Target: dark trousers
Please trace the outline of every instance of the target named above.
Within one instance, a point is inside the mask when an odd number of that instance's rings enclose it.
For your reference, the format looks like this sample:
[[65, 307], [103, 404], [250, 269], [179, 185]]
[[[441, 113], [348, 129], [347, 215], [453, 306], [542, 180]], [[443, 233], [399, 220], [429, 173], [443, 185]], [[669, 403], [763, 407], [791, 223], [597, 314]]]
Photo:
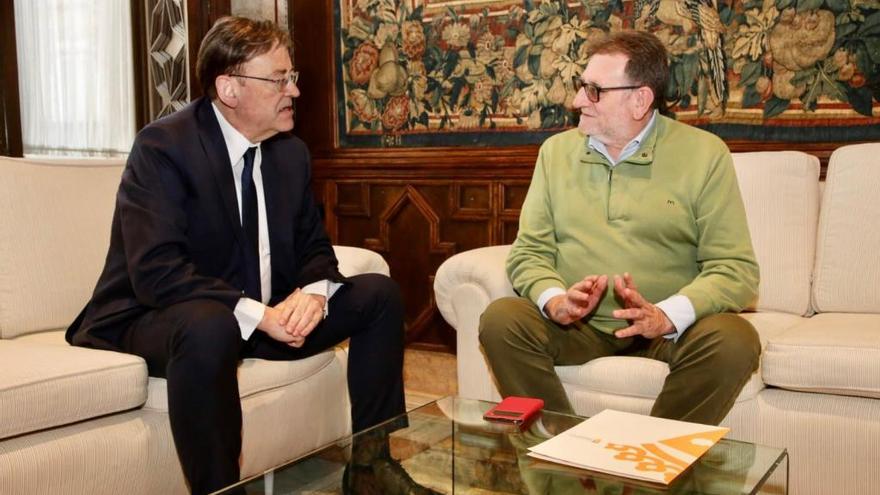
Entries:
[[397, 284], [385, 275], [367, 274], [349, 278], [351, 283], [341, 287], [329, 301], [329, 315], [311, 333], [299, 349], [273, 340], [258, 329], [246, 343], [241, 338], [240, 329], [231, 309], [213, 300], [192, 300], [150, 312], [130, 327], [124, 339], [122, 350], [145, 358], [151, 376], [167, 378], [169, 420], [176, 448], [187, 480], [193, 493], [207, 493], [238, 481], [242, 423], [237, 376], [237, 367], [241, 358], [253, 357], [271, 360], [294, 360], [314, 355], [350, 338], [348, 362], [348, 381], [354, 431], [358, 431], [404, 412], [404, 400], [402, 376], [403, 354], [403, 306]]

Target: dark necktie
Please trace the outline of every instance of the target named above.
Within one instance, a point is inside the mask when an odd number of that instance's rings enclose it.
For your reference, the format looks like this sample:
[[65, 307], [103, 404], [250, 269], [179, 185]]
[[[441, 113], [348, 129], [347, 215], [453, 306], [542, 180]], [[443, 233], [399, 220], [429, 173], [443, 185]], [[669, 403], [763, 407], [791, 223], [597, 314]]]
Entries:
[[261, 302], [261, 289], [260, 268], [258, 248], [259, 244], [258, 239], [259, 226], [256, 189], [253, 177], [253, 170], [256, 147], [249, 147], [243, 156], [244, 164], [241, 178], [242, 224], [246, 240], [243, 251], [244, 271], [244, 291], [246, 296]]

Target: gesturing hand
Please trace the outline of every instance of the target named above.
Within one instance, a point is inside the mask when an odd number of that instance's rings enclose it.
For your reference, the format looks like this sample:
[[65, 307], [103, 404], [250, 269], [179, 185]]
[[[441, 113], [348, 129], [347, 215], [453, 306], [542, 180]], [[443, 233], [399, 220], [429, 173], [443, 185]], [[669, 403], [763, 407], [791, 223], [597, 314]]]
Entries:
[[590, 275], [572, 285], [566, 292], [550, 299], [545, 305], [544, 310], [551, 320], [562, 325], [567, 325], [589, 314], [596, 306], [607, 287], [608, 276], [604, 275]]
[[671, 321], [661, 309], [644, 299], [638, 291], [630, 273], [624, 273], [623, 277], [614, 275], [614, 288], [617, 295], [622, 301], [624, 308], [613, 311], [612, 316], [616, 318], [630, 321], [630, 326], [614, 332], [616, 337], [622, 338], [640, 335], [650, 339], [673, 332], [675, 328]]

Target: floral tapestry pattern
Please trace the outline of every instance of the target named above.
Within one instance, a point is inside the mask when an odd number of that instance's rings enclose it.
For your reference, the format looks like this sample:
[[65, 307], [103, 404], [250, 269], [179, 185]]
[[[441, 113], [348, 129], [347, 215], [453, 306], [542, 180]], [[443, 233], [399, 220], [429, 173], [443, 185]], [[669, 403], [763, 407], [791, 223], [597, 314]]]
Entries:
[[628, 28], [651, 31], [668, 47], [671, 76], [666, 98], [677, 119], [703, 127], [725, 138], [794, 141], [836, 141], [880, 139], [880, 0], [423, 0], [339, 0], [337, 12], [340, 145], [347, 146], [423, 146], [461, 144], [493, 145], [538, 143], [553, 133], [577, 123], [571, 107], [575, 92], [572, 80], [583, 72], [594, 43], [608, 32]]

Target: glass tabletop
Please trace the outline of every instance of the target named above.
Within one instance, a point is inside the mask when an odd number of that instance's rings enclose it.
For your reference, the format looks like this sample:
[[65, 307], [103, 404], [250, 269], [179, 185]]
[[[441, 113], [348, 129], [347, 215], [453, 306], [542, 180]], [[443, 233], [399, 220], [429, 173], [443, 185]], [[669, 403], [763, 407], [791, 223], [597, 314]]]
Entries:
[[582, 417], [546, 412], [524, 427], [485, 421], [481, 417], [494, 403], [453, 397], [446, 397], [413, 410], [397, 418], [329, 445], [220, 492], [224, 494], [391, 494], [395, 493], [452, 494], [667, 494], [671, 495], [698, 494], [726, 495], [787, 493], [788, 457], [786, 450], [726, 439], [720, 441], [667, 488], [636, 481], [535, 460], [526, 455], [528, 448], [583, 421]]

